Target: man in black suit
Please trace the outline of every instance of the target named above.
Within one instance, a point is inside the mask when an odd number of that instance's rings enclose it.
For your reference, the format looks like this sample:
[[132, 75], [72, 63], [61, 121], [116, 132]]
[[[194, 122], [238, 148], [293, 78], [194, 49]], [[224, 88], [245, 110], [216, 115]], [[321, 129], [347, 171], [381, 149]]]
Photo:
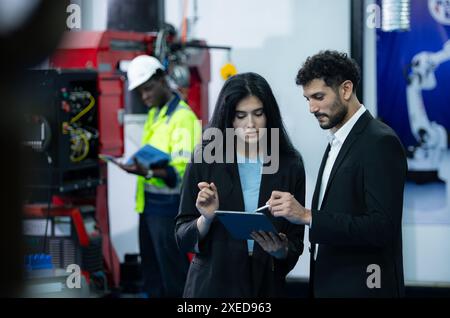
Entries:
[[290, 193], [274, 191], [269, 202], [273, 215], [283, 217], [296, 224], [305, 224], [310, 226], [309, 234], [311, 245], [311, 261], [310, 284], [312, 296], [317, 297], [400, 297], [404, 295], [404, 285], [402, 255], [402, 234], [401, 227], [404, 185], [407, 169], [406, 157], [402, 145], [393, 130], [373, 117], [359, 101], [355, 93], [360, 80], [359, 66], [345, 54], [334, 51], [323, 51], [308, 58], [298, 73], [295, 83], [302, 86], [305, 97], [309, 103], [310, 112], [316, 117], [321, 128], [329, 130], [329, 142], [322, 160], [314, 193], [311, 210], [307, 209], [297, 202]]

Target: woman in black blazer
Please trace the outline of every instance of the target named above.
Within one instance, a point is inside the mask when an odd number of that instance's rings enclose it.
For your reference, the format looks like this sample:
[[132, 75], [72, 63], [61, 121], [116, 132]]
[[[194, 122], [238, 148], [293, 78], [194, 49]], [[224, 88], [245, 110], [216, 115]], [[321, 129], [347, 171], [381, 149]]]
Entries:
[[[274, 190], [291, 192], [300, 203], [305, 203], [305, 172], [301, 157], [291, 144], [283, 125], [278, 105], [267, 81], [256, 73], [244, 73], [229, 78], [225, 83], [219, 95], [212, 119], [203, 135], [203, 144], [197, 149], [192, 162], [188, 167], [184, 177], [180, 208], [176, 221], [176, 240], [181, 250], [195, 253], [189, 269], [183, 295], [185, 297], [284, 297], [285, 277], [296, 264], [303, 250], [304, 226], [292, 224], [283, 218], [276, 218], [264, 211], [277, 229], [278, 235], [265, 232], [257, 232], [252, 235], [254, 241], [237, 240], [232, 237], [214, 214], [216, 210], [239, 211], [251, 212], [258, 207], [265, 205]], [[227, 131], [236, 134], [231, 139], [225, 137]]]

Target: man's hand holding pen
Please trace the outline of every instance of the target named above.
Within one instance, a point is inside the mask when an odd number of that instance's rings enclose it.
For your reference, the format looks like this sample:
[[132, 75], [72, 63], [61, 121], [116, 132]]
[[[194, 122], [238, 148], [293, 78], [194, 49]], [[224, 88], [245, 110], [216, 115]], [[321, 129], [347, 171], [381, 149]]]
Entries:
[[283, 217], [292, 223], [297, 224], [301, 224], [310, 225], [312, 217], [311, 216], [311, 211], [302, 206], [295, 198], [293, 195], [288, 192], [273, 191], [271, 196], [268, 202], [270, 212], [276, 217]]

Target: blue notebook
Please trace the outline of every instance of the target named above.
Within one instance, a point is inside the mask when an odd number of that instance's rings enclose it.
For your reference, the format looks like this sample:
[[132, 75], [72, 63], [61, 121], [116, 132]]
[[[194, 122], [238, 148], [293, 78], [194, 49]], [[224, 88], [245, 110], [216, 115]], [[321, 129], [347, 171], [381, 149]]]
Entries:
[[145, 167], [150, 168], [159, 168], [166, 167], [170, 160], [170, 155], [150, 145], [145, 145], [137, 151], [134, 155], [130, 157], [126, 164], [131, 166], [134, 162], [135, 157], [139, 163]]
[[274, 234], [278, 234], [278, 232], [267, 216], [265, 214], [256, 212], [250, 212], [222, 211], [215, 211], [215, 214], [221, 222], [226, 228], [233, 238], [241, 240], [245, 240], [252, 239], [250, 235], [253, 231], [258, 231], [260, 230], [268, 232], [273, 232]]

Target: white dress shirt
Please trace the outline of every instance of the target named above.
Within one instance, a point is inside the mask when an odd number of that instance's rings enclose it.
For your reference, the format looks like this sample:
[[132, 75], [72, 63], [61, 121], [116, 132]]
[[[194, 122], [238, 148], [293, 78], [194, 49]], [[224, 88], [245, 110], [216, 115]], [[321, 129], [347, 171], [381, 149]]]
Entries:
[[[333, 134], [329, 129], [327, 138], [329, 139], [330, 149], [324, 169], [321, 181], [320, 192], [318, 206], [318, 210], [320, 211], [322, 203], [326, 188], [333, 166], [344, 143], [347, 137], [357, 121], [366, 110], [363, 104], [359, 109], [342, 127]], [[317, 257], [319, 244], [316, 244], [314, 259], [315, 261]], [[311, 225], [312, 227], [312, 220]]]

